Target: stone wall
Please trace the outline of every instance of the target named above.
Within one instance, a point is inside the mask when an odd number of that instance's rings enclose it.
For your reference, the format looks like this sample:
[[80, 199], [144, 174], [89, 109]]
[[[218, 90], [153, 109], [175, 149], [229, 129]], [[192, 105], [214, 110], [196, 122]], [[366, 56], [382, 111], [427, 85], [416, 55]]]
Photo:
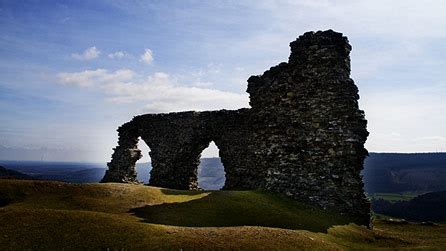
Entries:
[[220, 157], [225, 169], [226, 179], [224, 189], [254, 189], [260, 187], [258, 181], [263, 179], [253, 164], [255, 160], [253, 152], [249, 147], [250, 127], [249, 119], [250, 113], [248, 109], [240, 109], [235, 111], [222, 110], [218, 111], [194, 112], [183, 112], [164, 114], [149, 114], [138, 116], [118, 129], [119, 135], [119, 141], [112, 157], [112, 161], [108, 164], [109, 168], [102, 182], [136, 182], [135, 163], [142, 155], [136, 147], [139, 136], [149, 147], [152, 166], [150, 185], [179, 189], [197, 189], [197, 169], [202, 151], [209, 146], [210, 141], [214, 141], [220, 151]]
[[351, 48], [346, 37], [330, 30], [322, 32], [307, 32], [291, 44], [291, 54], [287, 63], [282, 63], [270, 69], [260, 76], [253, 76], [248, 79], [248, 90], [251, 108], [232, 111], [185, 112], [164, 114], [149, 114], [138, 116], [118, 129], [119, 140], [103, 182], [135, 182], [135, 162], [142, 156], [136, 145], [140, 136], [151, 149], [152, 168], [150, 185], [180, 189], [197, 189], [197, 170], [201, 153], [213, 140], [218, 146], [226, 174], [226, 181], [224, 189], [263, 189], [278, 192], [302, 201], [341, 213], [358, 217], [357, 223], [368, 225], [370, 220], [370, 205], [364, 194], [362, 180], [360, 175], [367, 152], [363, 146], [368, 135], [364, 113], [358, 107], [358, 89], [350, 77], [350, 60], [349, 55]]
[[368, 134], [364, 114], [358, 107], [358, 90], [350, 76], [350, 64], [349, 53], [351, 48], [346, 37], [332, 31], [306, 33], [290, 44], [291, 52], [288, 63], [283, 63], [271, 68], [261, 76], [253, 76], [248, 81], [248, 90], [252, 114], [255, 119], [257, 165], [266, 172], [264, 189], [276, 191], [306, 202], [318, 205], [323, 208], [336, 208], [339, 212], [349, 214], [355, 212], [369, 219], [370, 206], [363, 192], [363, 184], [360, 174], [367, 151], [363, 147]]

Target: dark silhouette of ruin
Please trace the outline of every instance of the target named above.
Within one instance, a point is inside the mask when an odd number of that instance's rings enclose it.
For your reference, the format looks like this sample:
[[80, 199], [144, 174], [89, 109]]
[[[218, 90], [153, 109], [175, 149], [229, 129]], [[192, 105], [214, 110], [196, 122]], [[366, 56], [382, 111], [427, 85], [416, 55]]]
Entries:
[[226, 181], [223, 189], [237, 190], [258, 189], [273, 191], [319, 207], [356, 217], [359, 224], [370, 225], [370, 205], [364, 193], [362, 180], [360, 175], [367, 152], [364, 146], [368, 134], [363, 111], [358, 108], [358, 89], [350, 77], [350, 46], [346, 37], [339, 33], [329, 30], [306, 33], [290, 44], [291, 54], [288, 61], [273, 67], [262, 75], [249, 77], [247, 91], [250, 95], [250, 109], [228, 110], [197, 112], [193, 111], [163, 114], [147, 114], [134, 117], [131, 121], [119, 127], [119, 141], [102, 182], [136, 182], [135, 163], [142, 155], [137, 146], [139, 136], [149, 146], [152, 168], [149, 185], [177, 189], [197, 189], [197, 170], [202, 152], [213, 140], [218, 147], [226, 175]]

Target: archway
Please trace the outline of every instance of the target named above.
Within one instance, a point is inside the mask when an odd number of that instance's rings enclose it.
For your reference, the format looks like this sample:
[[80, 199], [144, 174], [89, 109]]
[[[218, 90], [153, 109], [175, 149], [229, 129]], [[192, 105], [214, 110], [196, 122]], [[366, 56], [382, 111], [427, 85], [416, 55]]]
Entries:
[[152, 164], [150, 155], [150, 151], [151, 151], [149, 147], [144, 140], [139, 137], [138, 140], [137, 146], [140, 151], [141, 151], [142, 156], [143, 157], [138, 160], [137, 161], [135, 165], [135, 169], [137, 176], [137, 180], [145, 184], [148, 184], [150, 179], [150, 172], [152, 169]]
[[205, 190], [219, 190], [223, 188], [225, 184], [226, 178], [226, 174], [223, 165], [219, 156], [219, 150], [213, 140], [206, 149], [204, 149], [201, 155], [197, 178], [198, 180], [198, 187]]

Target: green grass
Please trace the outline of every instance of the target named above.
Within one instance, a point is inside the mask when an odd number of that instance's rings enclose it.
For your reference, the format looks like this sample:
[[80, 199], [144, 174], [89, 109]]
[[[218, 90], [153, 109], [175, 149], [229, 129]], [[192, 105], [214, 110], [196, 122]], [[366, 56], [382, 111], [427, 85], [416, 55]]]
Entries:
[[386, 200], [391, 202], [400, 201], [408, 201], [421, 194], [411, 193], [376, 193], [369, 196], [371, 197], [369, 198], [377, 200], [380, 199]]
[[363, 249], [378, 249], [391, 247], [396, 249], [415, 248], [440, 248], [446, 246], [446, 225], [424, 226], [411, 224], [401, 225], [390, 224], [385, 221], [376, 221], [374, 230], [348, 223], [351, 219], [315, 209], [277, 195], [255, 191], [178, 191], [138, 185], [116, 184], [90, 184], [78, 185], [55, 182], [0, 180], [0, 197], [4, 206], [0, 208], [0, 247], [7, 250], [40, 249], [123, 249], [127, 250], [142, 249], [230, 249], [293, 250], [297, 249], [320, 250]]

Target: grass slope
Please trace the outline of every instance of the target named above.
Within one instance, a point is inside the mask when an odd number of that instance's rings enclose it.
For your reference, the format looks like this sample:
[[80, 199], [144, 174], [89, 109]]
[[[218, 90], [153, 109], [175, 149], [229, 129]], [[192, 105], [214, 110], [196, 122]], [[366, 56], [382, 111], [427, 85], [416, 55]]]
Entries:
[[13, 250], [34, 249], [161, 249], [234, 249], [293, 250], [298, 249], [319, 250], [368, 249], [388, 247], [399, 248], [440, 248], [446, 246], [446, 229], [444, 225], [432, 226], [388, 224], [382, 221], [375, 222], [374, 231], [352, 224], [346, 225], [351, 219], [324, 212], [276, 195], [255, 191], [179, 191], [139, 185], [117, 184], [87, 184], [79, 185], [56, 182], [0, 180], [0, 200], [4, 201], [0, 206], [0, 248]]

